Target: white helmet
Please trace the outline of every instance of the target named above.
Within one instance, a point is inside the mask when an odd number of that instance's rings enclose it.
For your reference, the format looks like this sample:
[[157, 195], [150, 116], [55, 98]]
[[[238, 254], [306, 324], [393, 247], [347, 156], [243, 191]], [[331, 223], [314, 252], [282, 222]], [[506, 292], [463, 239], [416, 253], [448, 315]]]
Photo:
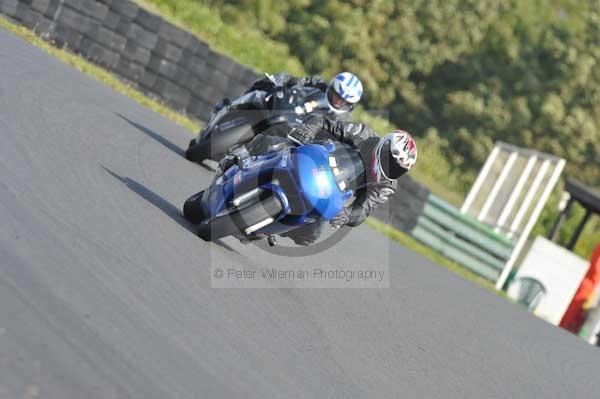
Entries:
[[363, 93], [363, 87], [361, 82], [358, 77], [351, 73], [347, 72], [343, 72], [334, 77], [330, 83], [326, 91], [326, 95], [330, 109], [334, 112], [338, 113], [351, 111], [360, 100]]
[[389, 179], [396, 179], [408, 171], [415, 163], [417, 159], [417, 148], [414, 140], [409, 133], [401, 130], [397, 130], [381, 138], [373, 152], [371, 167], [371, 172], [374, 179], [378, 182], [383, 176]]

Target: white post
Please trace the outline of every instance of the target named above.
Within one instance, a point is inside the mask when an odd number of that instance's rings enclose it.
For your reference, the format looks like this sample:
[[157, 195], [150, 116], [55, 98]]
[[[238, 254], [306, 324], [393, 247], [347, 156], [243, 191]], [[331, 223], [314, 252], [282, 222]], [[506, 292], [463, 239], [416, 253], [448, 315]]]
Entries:
[[530, 175], [537, 160], [537, 156], [533, 155], [528, 161], [514, 189], [509, 197], [508, 201], [502, 211], [497, 221], [495, 230], [499, 232], [506, 222], [513, 209], [517, 199], [518, 199], [525, 184]]
[[477, 217], [478, 221], [482, 221], [486, 218], [489, 211], [508, 175], [518, 157], [518, 152], [512, 152], [509, 157], [501, 172], [499, 177], [494, 184], [491, 191], [486, 200]]
[[515, 232], [517, 232], [522, 220], [525, 216], [535, 196], [550, 165], [550, 160], [545, 160], [542, 165], [531, 186], [514, 220], [510, 227], [508, 234], [508, 238], [512, 238]]
[[[496, 289], [500, 290], [504, 284], [518, 256], [537, 220], [545, 205], [561, 174], [566, 162], [564, 159], [560, 159], [544, 190], [531, 215], [511, 254], [511, 255], [499, 277], [498, 281], [496, 283]], [[549, 160], [544, 161], [544, 165], [548, 166]]]
[[466, 198], [460, 210], [461, 213], [466, 213], [474, 201], [490, 170], [500, 150], [500, 146], [496, 145], [488, 157], [485, 163], [474, 184]]

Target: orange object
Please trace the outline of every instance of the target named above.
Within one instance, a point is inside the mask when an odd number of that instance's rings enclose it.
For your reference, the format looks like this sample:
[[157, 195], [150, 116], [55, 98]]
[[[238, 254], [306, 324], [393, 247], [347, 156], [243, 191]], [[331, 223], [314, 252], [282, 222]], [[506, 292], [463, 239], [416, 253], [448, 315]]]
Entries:
[[560, 323], [560, 327], [561, 327], [576, 334], [578, 333], [584, 321], [583, 306], [590, 296], [594, 294], [596, 288], [600, 282], [600, 245], [597, 245], [592, 254], [589, 268]]

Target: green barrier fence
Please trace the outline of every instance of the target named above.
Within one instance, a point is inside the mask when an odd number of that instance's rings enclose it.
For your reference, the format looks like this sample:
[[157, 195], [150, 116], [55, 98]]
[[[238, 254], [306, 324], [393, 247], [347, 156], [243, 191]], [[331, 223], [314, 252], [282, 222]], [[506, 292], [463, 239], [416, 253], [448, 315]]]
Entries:
[[451, 259], [489, 280], [497, 280], [514, 247], [515, 243], [467, 215], [463, 214], [453, 206], [430, 193], [425, 204], [423, 211], [411, 233], [417, 239]]

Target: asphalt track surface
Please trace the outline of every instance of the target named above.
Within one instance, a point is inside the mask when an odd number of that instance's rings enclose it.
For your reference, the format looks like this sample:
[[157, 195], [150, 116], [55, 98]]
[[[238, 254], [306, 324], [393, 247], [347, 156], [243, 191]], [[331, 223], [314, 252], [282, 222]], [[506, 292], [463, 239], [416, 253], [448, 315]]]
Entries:
[[[308, 258], [282, 258], [228, 239], [217, 245], [199, 240], [178, 213], [183, 200], [209, 182], [211, 172], [186, 161], [180, 154], [190, 137], [188, 132], [0, 29], [0, 398], [515, 398], [599, 398], [600, 351], [415, 254], [382, 238], [365, 226], [355, 230], [334, 248]], [[278, 262], [294, 267], [304, 264], [377, 264], [390, 261], [390, 277], [388, 289], [212, 289], [209, 262], [237, 265]]]

